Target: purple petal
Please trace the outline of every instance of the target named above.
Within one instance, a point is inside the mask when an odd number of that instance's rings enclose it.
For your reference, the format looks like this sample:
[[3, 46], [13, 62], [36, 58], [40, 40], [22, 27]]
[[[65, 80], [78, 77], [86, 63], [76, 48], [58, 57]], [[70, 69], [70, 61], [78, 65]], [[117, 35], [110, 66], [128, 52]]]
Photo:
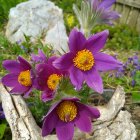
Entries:
[[80, 110], [84, 111], [86, 115], [87, 114], [89, 117], [94, 118], [99, 118], [100, 117], [100, 113], [98, 109], [87, 105], [82, 104], [78, 102], [77, 105], [78, 105]]
[[29, 87], [23, 86], [19, 84], [15, 86], [10, 92], [10, 93], [17, 94], [22, 94], [26, 92], [31, 88]]
[[104, 19], [105, 22], [107, 22], [111, 23], [112, 22], [108, 20], [114, 20], [121, 17], [121, 15], [115, 11], [106, 10], [103, 14], [102, 12], [101, 18]]
[[103, 85], [102, 80], [99, 74], [94, 67], [92, 70], [86, 72], [85, 75], [86, 82], [89, 87], [93, 89], [97, 92], [99, 93], [103, 93]]
[[100, 2], [98, 1], [100, 0], [93, 0], [95, 1], [88, 0], [91, 2], [91, 6], [92, 5], [94, 10], [97, 10]]
[[48, 135], [52, 132], [56, 125], [58, 120], [57, 114], [55, 112], [51, 112], [47, 117], [45, 117], [42, 128], [42, 135], [43, 137]]
[[77, 51], [82, 50], [86, 41], [86, 39], [83, 34], [76, 29], [75, 28], [70, 32], [69, 39], [69, 46], [70, 52], [76, 53]]
[[40, 62], [40, 58], [34, 54], [31, 54], [31, 57], [32, 61], [36, 62]]
[[86, 115], [88, 114], [84, 114], [86, 113], [82, 111], [79, 112], [79, 116], [76, 120], [75, 123], [78, 128], [82, 131], [86, 132], [90, 132], [91, 130], [91, 122], [90, 118]]
[[53, 62], [53, 66], [57, 68], [58, 69], [64, 70], [68, 70], [71, 66], [73, 63], [73, 61], [72, 61], [74, 57], [72, 53], [68, 53], [64, 55], [59, 58], [58, 58]]
[[43, 51], [39, 49], [38, 52], [38, 56], [34, 54], [31, 54], [31, 57], [34, 62], [47, 62], [47, 58]]
[[20, 63], [21, 70], [30, 70], [31, 68], [31, 66], [26, 60], [19, 56], [18, 59]]
[[49, 58], [47, 62], [48, 64], [52, 65], [53, 61], [54, 61], [59, 57], [55, 56], [53, 56]]
[[102, 0], [102, 1], [99, 6], [99, 8], [109, 8], [117, 1], [115, 0]]
[[103, 48], [107, 40], [109, 33], [109, 31], [107, 30], [105, 30], [103, 31], [91, 36], [87, 41], [85, 45], [85, 49], [86, 48], [92, 52], [94, 54]]
[[112, 20], [117, 19], [121, 17], [121, 15], [115, 11], [111, 11], [110, 14], [109, 20], [110, 19]]
[[46, 76], [47, 78], [46, 73], [47, 75], [49, 70], [49, 72], [53, 70], [52, 69], [48, 64], [44, 64], [40, 63], [42, 64], [37, 64], [35, 68], [38, 75], [39, 74], [43, 74], [45, 78]]
[[122, 67], [122, 63], [121, 63], [115, 59], [113, 59], [115, 58], [111, 56], [103, 53], [98, 53], [94, 55], [95, 61], [95, 66], [97, 70], [103, 71], [114, 70], [119, 68]]
[[47, 58], [45, 54], [42, 50], [39, 49], [38, 52], [39, 56], [43, 59], [46, 60]]
[[60, 121], [59, 121], [56, 127], [56, 133], [59, 140], [72, 140], [73, 139], [74, 131], [74, 124], [72, 123], [67, 123]]
[[53, 91], [43, 91], [41, 95], [41, 98], [43, 102], [46, 102], [52, 100], [54, 98], [55, 92]]
[[19, 72], [20, 72], [20, 65], [17, 61], [13, 60], [6, 60], [4, 61], [3, 62], [3, 67], [12, 73]]
[[18, 75], [20, 74], [11, 73], [9, 74], [8, 74], [2, 78], [2, 83], [7, 86], [12, 87], [16, 86], [18, 83], [19, 85], [18, 80]]
[[82, 84], [84, 80], [84, 76], [82, 71], [77, 68], [73, 66], [72, 66], [69, 71], [70, 75], [70, 79], [72, 83], [76, 88], [78, 90], [80, 90], [82, 88]]
[[30, 97], [29, 96], [29, 95], [33, 89], [33, 87], [32, 87], [26, 92], [25, 92], [23, 97], [26, 98]]

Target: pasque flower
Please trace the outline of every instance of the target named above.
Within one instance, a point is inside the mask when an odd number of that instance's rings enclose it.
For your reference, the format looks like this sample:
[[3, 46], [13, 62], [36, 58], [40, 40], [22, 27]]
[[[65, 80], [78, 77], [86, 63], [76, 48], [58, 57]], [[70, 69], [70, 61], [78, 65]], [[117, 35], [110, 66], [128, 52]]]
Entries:
[[14, 60], [5, 60], [3, 63], [3, 67], [10, 72], [10, 73], [3, 77], [2, 79], [2, 83], [7, 86], [10, 87], [12, 87], [12, 91], [11, 89], [10, 93], [19, 94], [25, 94], [25, 96], [28, 96], [31, 91], [33, 86], [34, 76], [31, 66], [26, 60], [19, 56], [18, 59], [18, 61]]
[[90, 132], [92, 127], [91, 126], [91, 119], [95, 119], [100, 117], [100, 113], [98, 109], [85, 105], [79, 102], [79, 99], [75, 98], [67, 98], [63, 99], [59, 102], [53, 105], [46, 116], [45, 115], [44, 120], [42, 128], [42, 136], [46, 136], [50, 134], [53, 130], [54, 128], [56, 129], [56, 133], [59, 140], [72, 140], [74, 133], [74, 126], [78, 127], [81, 131], [86, 132]]
[[114, 20], [120, 17], [120, 15], [116, 12], [111, 9], [111, 7], [115, 2], [117, 0], [83, 0], [81, 3], [81, 7], [79, 10], [79, 6], [75, 5], [74, 4], [73, 9], [79, 22], [81, 27], [80, 28], [83, 33], [84, 31], [84, 33], [87, 37], [91, 34], [91, 30], [96, 26], [102, 24], [107, 24], [112, 25]]
[[52, 62], [57, 59], [55, 58], [57, 57], [53, 56], [48, 59], [46, 63], [44, 63], [36, 65], [36, 87], [37, 89], [42, 91], [41, 99], [45, 102], [53, 99], [58, 86], [60, 81], [63, 75], [64, 77], [65, 73], [65, 72], [62, 71], [57, 69], [53, 66], [52, 67]]
[[105, 44], [109, 33], [108, 30], [106, 30], [91, 36], [87, 39], [85, 37], [81, 32], [77, 31], [77, 29], [73, 29], [70, 34], [69, 39], [69, 46], [70, 52], [65, 54], [59, 58], [54, 61], [53, 64], [56, 68], [63, 70], [67, 70], [69, 72], [71, 81], [74, 86], [79, 90], [82, 88], [82, 83], [85, 81], [89, 87], [100, 93], [104, 92], [103, 91], [103, 87], [102, 80], [100, 76], [98, 71], [103, 71], [114, 70], [119, 68], [123, 65], [122, 64], [111, 56], [101, 52], [98, 51], [103, 48]]
[[103, 23], [111, 25], [113, 24], [112, 21], [120, 17], [120, 14], [119, 14], [111, 9], [111, 6], [117, 1], [115, 0], [87, 0], [91, 3], [93, 10], [93, 12], [98, 13], [97, 21], [95, 22], [99, 22], [97, 23], [101, 24]]
[[32, 62], [33, 61], [37, 63], [40, 63], [38, 62], [42, 63], [46, 63], [47, 62], [47, 58], [43, 51], [39, 49], [38, 51], [38, 55], [32, 54], [31, 55]]

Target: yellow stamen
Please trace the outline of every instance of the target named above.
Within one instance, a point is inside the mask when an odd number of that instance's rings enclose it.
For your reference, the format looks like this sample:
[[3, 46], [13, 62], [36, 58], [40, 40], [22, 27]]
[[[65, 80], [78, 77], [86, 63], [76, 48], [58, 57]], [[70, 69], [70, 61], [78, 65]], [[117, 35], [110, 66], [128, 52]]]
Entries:
[[74, 120], [77, 115], [77, 107], [74, 102], [70, 101], [64, 101], [61, 103], [60, 104], [57, 109], [57, 113], [61, 121], [62, 120], [64, 122], [69, 122], [73, 120]]
[[30, 70], [25, 70], [27, 71], [23, 71], [19, 74], [18, 79], [18, 81], [21, 85], [26, 86], [31, 86], [32, 84], [30, 73]]
[[56, 74], [51, 74], [53, 75], [50, 75], [47, 81], [47, 83], [48, 87], [52, 90], [55, 90], [57, 87], [61, 78], [62, 77]]
[[79, 53], [77, 53], [75, 58], [73, 60], [75, 68], [76, 67], [80, 69], [81, 70], [86, 71], [90, 70], [93, 66], [95, 62], [94, 60], [94, 56], [93, 56], [92, 52], [86, 49], [82, 50], [77, 52]]

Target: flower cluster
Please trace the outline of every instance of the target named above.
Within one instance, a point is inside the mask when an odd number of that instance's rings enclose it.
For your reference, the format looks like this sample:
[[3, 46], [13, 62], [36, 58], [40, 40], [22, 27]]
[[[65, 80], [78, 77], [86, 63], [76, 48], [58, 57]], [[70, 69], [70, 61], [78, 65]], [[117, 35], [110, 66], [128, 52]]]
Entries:
[[136, 86], [134, 85], [136, 84], [135, 77], [138, 71], [140, 71], [140, 62], [139, 58], [137, 54], [136, 54], [133, 56], [128, 58], [127, 60], [122, 67], [118, 69], [118, 70], [115, 74], [116, 78], [123, 77], [123, 76], [127, 76], [132, 78], [131, 85], [132, 86]]
[[[91, 123], [93, 119], [96, 119], [100, 117], [100, 113], [98, 109], [82, 103], [78, 95], [78, 91], [82, 89], [83, 84], [88, 86], [88, 87], [101, 94], [103, 93], [103, 82], [99, 72], [105, 72], [111, 70], [115, 70], [122, 69], [122, 63], [117, 60], [113, 57], [100, 51], [105, 45], [108, 38], [109, 33], [108, 29], [90, 36], [89, 37], [85, 29], [84, 33], [75, 28], [70, 32], [69, 39], [69, 52], [66, 53], [60, 56], [52, 55], [48, 57], [43, 51], [39, 50], [37, 55], [31, 53], [31, 63], [28, 62], [23, 58], [20, 55], [17, 60], [5, 60], [3, 63], [3, 67], [10, 72], [2, 78], [2, 83], [6, 86], [11, 87], [10, 94], [19, 94], [25, 97], [29, 96], [30, 92], [34, 89], [41, 91], [41, 100], [44, 102], [60, 100], [52, 105], [52, 106], [43, 120], [44, 120], [42, 128], [42, 136], [47, 136], [55, 129], [59, 140], [72, 140], [74, 133], [74, 126], [78, 127], [81, 131], [86, 132], [90, 132], [92, 127]], [[80, 21], [82, 27], [87, 26], [83, 24], [83, 22], [87, 24], [92, 28], [94, 24], [92, 24], [94, 20], [96, 25], [99, 21], [102, 23], [112, 24], [112, 20], [117, 18], [120, 16], [110, 9], [115, 0], [104, 0], [101, 2], [98, 0], [88, 0], [83, 6], [87, 6], [86, 12], [88, 15], [84, 16], [84, 20]], [[77, 93], [76, 97], [71, 96], [64, 92], [60, 85], [63, 84], [64, 79], [71, 79], [69, 81]], [[93, 17], [92, 22], [91, 22], [85, 18]], [[58, 94], [62, 94], [61, 99], [56, 98]], [[87, 28], [90, 33], [91, 28]], [[81, 15], [85, 15], [82, 12]], [[96, 18], [95, 12], [97, 16]]]
[[[38, 55], [33, 54], [31, 55], [32, 63], [35, 67], [34, 67], [28, 62], [20, 56], [19, 56], [17, 60], [5, 60], [3, 63], [4, 68], [6, 68], [10, 73], [2, 78], [2, 83], [7, 86], [12, 87], [10, 93], [17, 94], [23, 94], [26, 98], [32, 90], [34, 88], [42, 92], [41, 97], [42, 101], [46, 102], [54, 99], [57, 93], [57, 89], [59, 88], [59, 84], [64, 77], [68, 78], [69, 77], [72, 84], [77, 91], [82, 89], [82, 84], [85, 83], [91, 88], [97, 92], [103, 93], [103, 86], [102, 79], [99, 73], [103, 71], [114, 70], [121, 68], [122, 64], [113, 57], [104, 53], [99, 51], [105, 46], [109, 32], [107, 30], [103, 31], [86, 38], [78, 29], [74, 28], [71, 32], [69, 36], [69, 52], [59, 57], [54, 55], [48, 58], [43, 52], [44, 51], [39, 50]], [[51, 133], [55, 127], [58, 138], [62, 140], [66, 138], [72, 139], [74, 131], [74, 124], [81, 130], [88, 133], [91, 129], [91, 119], [100, 117], [100, 111], [92, 107], [82, 104], [78, 98], [68, 97], [70, 98], [63, 98], [51, 108], [47, 115], [45, 116], [42, 131], [42, 135], [45, 136]], [[64, 132], [66, 129], [69, 133]]]

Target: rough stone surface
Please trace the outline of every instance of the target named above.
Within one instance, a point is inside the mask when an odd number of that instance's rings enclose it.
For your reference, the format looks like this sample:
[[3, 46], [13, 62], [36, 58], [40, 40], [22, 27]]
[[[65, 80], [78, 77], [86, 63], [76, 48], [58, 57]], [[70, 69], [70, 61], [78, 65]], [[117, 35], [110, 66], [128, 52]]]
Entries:
[[63, 48], [63, 50], [67, 51], [67, 39], [66, 30], [64, 25], [63, 16], [62, 10], [56, 6], [51, 2], [46, 0], [32, 0], [18, 4], [15, 8], [10, 9], [9, 17], [9, 21], [6, 30], [6, 35], [10, 41], [14, 43], [15, 42], [21, 40], [25, 40], [24, 35], [24, 34], [31, 37], [31, 40], [34, 41], [38, 38], [40, 37], [43, 38], [44, 42], [47, 44], [52, 45], [54, 49], [60, 51], [61, 53], [63, 52], [61, 48]]
[[[131, 120], [131, 116], [129, 112], [127, 111], [122, 110], [123, 105], [124, 107], [125, 99], [125, 94], [122, 87], [118, 87], [111, 99], [109, 103], [104, 106], [99, 106], [98, 109], [100, 110], [101, 116], [100, 118], [93, 122], [93, 128], [94, 128], [92, 132], [88, 134], [82, 133], [77, 129], [75, 129], [75, 131], [74, 140], [135, 140], [136, 136], [136, 130], [134, 125]], [[0, 93], [3, 107], [6, 117], [7, 120], [11, 128], [12, 133], [13, 137], [13, 140], [57, 140], [57, 139], [56, 135], [47, 136], [46, 138], [42, 138], [40, 133], [40, 129], [37, 125], [30, 112], [26, 104], [21, 96], [11, 95], [8, 92], [3, 86], [4, 85], [0, 84]]]

